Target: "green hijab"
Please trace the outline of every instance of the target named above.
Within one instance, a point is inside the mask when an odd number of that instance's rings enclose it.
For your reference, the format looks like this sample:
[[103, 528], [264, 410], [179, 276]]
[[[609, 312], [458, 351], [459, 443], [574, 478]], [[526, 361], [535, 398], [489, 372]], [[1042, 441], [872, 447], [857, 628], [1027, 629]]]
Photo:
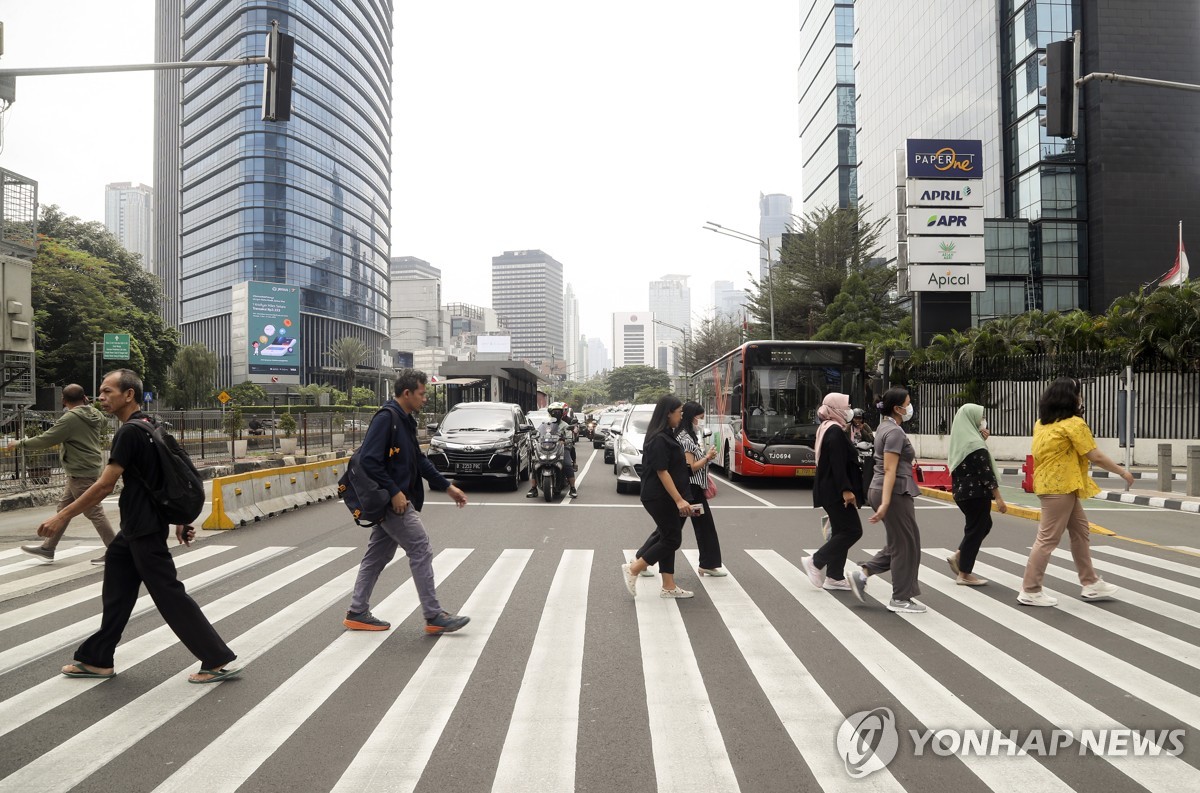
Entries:
[[[973, 403], [966, 403], [958, 410], [952, 423], [948, 456], [948, 464], [952, 471], [977, 449], [988, 449], [979, 427], [983, 417], [983, 406]], [[1000, 476], [994, 460], [989, 452], [988, 456], [996, 481], [1000, 482]]]

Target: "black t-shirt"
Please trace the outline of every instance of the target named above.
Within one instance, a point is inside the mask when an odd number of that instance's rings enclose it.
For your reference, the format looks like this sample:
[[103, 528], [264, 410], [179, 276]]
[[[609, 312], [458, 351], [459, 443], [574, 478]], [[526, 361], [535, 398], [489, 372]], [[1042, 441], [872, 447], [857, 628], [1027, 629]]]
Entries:
[[689, 470], [683, 449], [672, 433], [668, 430], [657, 433], [644, 443], [642, 462], [643, 467], [641, 493], [641, 501], [662, 500], [673, 501], [660, 480], [657, 472], [663, 470], [668, 472], [680, 496], [686, 499], [689, 493]]
[[[160, 488], [162, 475], [158, 467], [158, 456], [152, 446], [151, 435], [140, 428], [123, 423], [114, 434], [109, 461], [123, 467], [123, 488], [119, 498], [120, 531], [130, 538], [151, 535], [166, 531], [168, 527], [154, 509], [146, 488], [146, 483], [152, 488]], [[151, 421], [143, 412], [137, 410], [128, 421]]]

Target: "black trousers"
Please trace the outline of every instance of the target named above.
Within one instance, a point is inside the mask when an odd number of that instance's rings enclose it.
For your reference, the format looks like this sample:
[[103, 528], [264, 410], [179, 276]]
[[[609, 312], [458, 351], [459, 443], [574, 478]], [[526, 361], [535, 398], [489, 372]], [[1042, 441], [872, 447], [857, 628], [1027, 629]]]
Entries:
[[640, 558], [650, 565], [658, 564], [660, 573], [673, 575], [675, 571], [674, 563], [676, 551], [680, 548], [682, 541], [682, 528], [686, 518], [678, 514], [679, 511], [674, 502], [668, 498], [642, 502], [643, 506], [654, 520], [656, 527], [634, 556]]
[[691, 515], [691, 520], [695, 534], [699, 553], [699, 567], [711, 570], [722, 566], [720, 546], [713, 517], [703, 489], [694, 483], [690, 485], [689, 503], [702, 505], [704, 510], [703, 514], [699, 516]]
[[972, 572], [979, 549], [992, 527], [991, 507], [993, 502], [990, 496], [964, 500], [956, 502], [965, 517], [964, 537], [959, 546], [959, 568], [964, 574]]
[[840, 581], [845, 579], [844, 568], [849, 550], [863, 535], [860, 517], [856, 508], [840, 506], [824, 508], [830, 523], [830, 538], [813, 556], [813, 564], [818, 568], [825, 568], [826, 574], [829, 578]]
[[100, 629], [80, 645], [73, 660], [95, 667], [114, 668], [115, 649], [128, 622], [143, 583], [164, 620], [185, 646], [199, 659], [203, 669], [219, 668], [237, 658], [220, 637], [178, 579], [173, 559], [167, 547], [167, 532], [129, 539], [122, 531], [107, 548], [102, 594], [103, 613]]

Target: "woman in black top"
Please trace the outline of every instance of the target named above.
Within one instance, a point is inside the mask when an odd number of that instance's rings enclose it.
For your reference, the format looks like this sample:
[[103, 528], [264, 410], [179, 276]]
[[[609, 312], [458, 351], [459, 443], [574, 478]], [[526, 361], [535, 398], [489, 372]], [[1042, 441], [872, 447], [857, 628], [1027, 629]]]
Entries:
[[988, 433], [982, 405], [967, 403], [958, 410], [952, 423], [948, 460], [951, 469], [953, 498], [965, 517], [964, 536], [957, 551], [946, 559], [959, 585], [980, 586], [988, 581], [973, 574], [975, 560], [982, 543], [992, 527], [991, 506], [994, 498], [997, 510], [1003, 513], [1008, 510], [999, 488], [999, 476], [993, 459], [985, 443]]
[[813, 586], [829, 590], [851, 590], [843, 569], [850, 549], [861, 537], [863, 532], [857, 509], [864, 499], [861, 463], [847, 433], [848, 423], [853, 417], [848, 395], [830, 392], [824, 399], [817, 416], [824, 420], [818, 431], [815, 451], [817, 466], [813, 486], [814, 506], [822, 507], [828, 516], [830, 525], [830, 538], [813, 556], [802, 558], [801, 563]]
[[635, 596], [638, 575], [649, 566], [658, 563], [662, 578], [661, 598], [692, 598], [694, 593], [677, 587], [674, 580], [674, 556], [682, 542], [682, 527], [693, 508], [683, 495], [689, 492], [689, 472], [684, 452], [676, 437], [676, 431], [682, 419], [682, 401], [669, 393], [658, 401], [648, 426], [642, 456], [643, 470], [641, 488], [641, 499], [643, 506], [655, 521], [656, 528], [639, 550], [633, 562], [622, 565], [623, 576], [629, 593]]

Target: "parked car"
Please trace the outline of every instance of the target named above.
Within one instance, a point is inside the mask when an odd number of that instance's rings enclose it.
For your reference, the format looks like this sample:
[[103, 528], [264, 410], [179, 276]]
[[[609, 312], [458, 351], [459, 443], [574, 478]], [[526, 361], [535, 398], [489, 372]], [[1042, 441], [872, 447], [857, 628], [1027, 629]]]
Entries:
[[616, 489], [618, 493], [636, 493], [640, 491], [642, 467], [642, 453], [645, 436], [655, 405], [651, 404], [638, 404], [625, 415], [625, 421], [621, 424], [619, 429], [611, 431], [614, 436], [614, 473], [617, 477]]
[[[594, 448], [612, 448], [606, 443], [609, 437], [609, 432], [613, 426], [619, 426], [625, 417], [624, 413], [611, 412], [602, 414], [598, 417], [592, 437], [592, 443]], [[605, 462], [611, 464], [612, 459], [606, 459]]]
[[532, 426], [519, 406], [511, 403], [479, 402], [465, 402], [453, 406], [440, 423], [426, 425], [431, 434], [427, 456], [439, 471], [449, 479], [497, 479], [507, 481], [512, 491], [517, 489], [528, 479]]

